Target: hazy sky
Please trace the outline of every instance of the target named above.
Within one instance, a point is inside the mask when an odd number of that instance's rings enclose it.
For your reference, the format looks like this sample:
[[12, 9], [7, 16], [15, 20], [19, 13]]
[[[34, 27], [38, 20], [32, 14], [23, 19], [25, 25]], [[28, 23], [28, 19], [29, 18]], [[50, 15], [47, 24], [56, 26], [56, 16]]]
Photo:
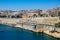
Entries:
[[60, 6], [60, 0], [0, 0], [0, 10], [24, 10], [28, 9], [26, 10], [35, 9], [46, 9], [53, 8], [59, 6]]

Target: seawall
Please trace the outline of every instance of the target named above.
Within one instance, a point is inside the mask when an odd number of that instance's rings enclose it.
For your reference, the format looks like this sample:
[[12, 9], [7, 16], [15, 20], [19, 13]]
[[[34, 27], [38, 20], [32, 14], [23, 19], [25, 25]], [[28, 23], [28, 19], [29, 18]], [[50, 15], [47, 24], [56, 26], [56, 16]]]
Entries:
[[[27, 29], [27, 30], [30, 30], [35, 32], [43, 32], [54, 37], [60, 38], [60, 33], [54, 33], [52, 34], [52, 33], [49, 33], [49, 31], [54, 29], [54, 25], [53, 28], [50, 26], [50, 24], [43, 27], [43, 25], [38, 25], [37, 26], [34, 24], [34, 25], [27, 25], [27, 24], [23, 24], [23, 25], [21, 24], [22, 21], [26, 22], [27, 21], [30, 20], [29, 18], [28, 19], [21, 19], [21, 18], [18, 19], [18, 18], [0, 18], [0, 23], [2, 23], [2, 24], [7, 24], [8, 25], [9, 24], [10, 25], [10, 24], [15, 24], [15, 27], [19, 27], [19, 28]], [[43, 19], [43, 18], [40, 19], [40, 18], [37, 18], [36, 19], [34, 18], [34, 19], [30, 19], [35, 21], [39, 23], [41, 22], [45, 22], [46, 23], [47, 22], [48, 23], [49, 22], [53, 23], [53, 22], [58, 22], [58, 18], [54, 18], [54, 20], [51, 21], [49, 21], [50, 20], [53, 19], [53, 18], [49, 19], [48, 21], [44, 21], [47, 20], [49, 18]], [[48, 33], [47, 30], [49, 30]], [[22, 20], [21, 22], [20, 20]], [[55, 34], [56, 36], [54, 36]], [[57, 19], [55, 20], [55, 19]], [[19, 23], [18, 22], [19, 22]]]

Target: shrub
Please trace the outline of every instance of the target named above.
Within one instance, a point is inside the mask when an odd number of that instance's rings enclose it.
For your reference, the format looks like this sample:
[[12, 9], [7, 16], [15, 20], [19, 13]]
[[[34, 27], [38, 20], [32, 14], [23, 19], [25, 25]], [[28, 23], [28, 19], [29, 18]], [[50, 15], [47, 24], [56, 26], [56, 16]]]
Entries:
[[60, 22], [59, 22], [55, 24], [55, 27], [60, 27]]

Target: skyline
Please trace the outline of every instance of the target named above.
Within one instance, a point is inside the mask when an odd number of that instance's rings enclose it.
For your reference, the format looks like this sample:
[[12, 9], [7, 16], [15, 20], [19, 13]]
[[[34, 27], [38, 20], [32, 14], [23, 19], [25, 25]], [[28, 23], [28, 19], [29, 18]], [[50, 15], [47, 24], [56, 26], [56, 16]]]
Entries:
[[54, 8], [58, 6], [60, 6], [60, 0], [0, 0], [0, 10], [25, 10], [38, 9], [47, 9]]

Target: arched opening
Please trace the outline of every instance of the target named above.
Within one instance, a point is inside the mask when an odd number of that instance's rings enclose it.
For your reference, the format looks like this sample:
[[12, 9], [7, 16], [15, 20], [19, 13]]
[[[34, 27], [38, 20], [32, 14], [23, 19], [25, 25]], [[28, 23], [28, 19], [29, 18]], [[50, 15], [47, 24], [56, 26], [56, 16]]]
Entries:
[[7, 16], [5, 15], [1, 16], [4, 18], [7, 18]]
[[22, 18], [22, 15], [17, 15], [17, 18]]
[[11, 17], [12, 18], [16, 18], [13, 14]]

